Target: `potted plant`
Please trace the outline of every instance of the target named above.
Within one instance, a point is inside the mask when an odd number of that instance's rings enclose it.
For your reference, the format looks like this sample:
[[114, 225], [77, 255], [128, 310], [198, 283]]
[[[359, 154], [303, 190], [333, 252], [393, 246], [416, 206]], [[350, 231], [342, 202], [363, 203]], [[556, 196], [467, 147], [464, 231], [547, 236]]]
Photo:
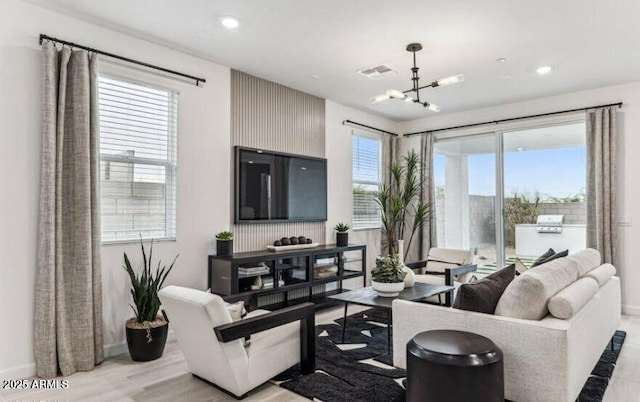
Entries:
[[396, 255], [399, 251], [398, 240], [402, 240], [409, 236], [406, 251], [410, 249], [414, 236], [425, 220], [429, 219], [431, 215], [430, 203], [420, 200], [421, 185], [420, 180], [420, 170], [419, 155], [412, 149], [402, 159], [402, 163], [397, 162], [390, 165], [390, 183], [384, 183], [374, 197], [380, 209], [384, 249], [391, 255]]
[[344, 247], [348, 246], [348, 235], [349, 235], [348, 231], [350, 230], [350, 226], [346, 224], [341, 222], [336, 225], [334, 229], [335, 229], [336, 233], [336, 246], [340, 247]]
[[177, 260], [177, 256], [169, 267], [161, 266], [161, 261], [157, 263], [157, 268], [153, 272], [152, 265], [153, 239], [151, 243], [148, 260], [142, 239], [140, 239], [143, 262], [143, 271], [138, 275], [134, 270], [125, 251], [124, 256], [124, 268], [129, 275], [131, 282], [131, 291], [134, 305], [130, 305], [136, 316], [126, 321], [126, 335], [129, 352], [133, 361], [147, 361], [154, 360], [162, 356], [166, 341], [168, 329], [168, 321], [165, 314], [158, 315], [160, 304], [158, 293]]
[[372, 279], [371, 283], [374, 290], [382, 297], [396, 297], [404, 288], [404, 278], [406, 273], [403, 269], [403, 265], [401, 264], [397, 255], [393, 256], [376, 257], [376, 266], [371, 270]]
[[228, 231], [222, 231], [216, 235], [216, 256], [231, 256], [233, 253], [233, 236], [232, 232]]

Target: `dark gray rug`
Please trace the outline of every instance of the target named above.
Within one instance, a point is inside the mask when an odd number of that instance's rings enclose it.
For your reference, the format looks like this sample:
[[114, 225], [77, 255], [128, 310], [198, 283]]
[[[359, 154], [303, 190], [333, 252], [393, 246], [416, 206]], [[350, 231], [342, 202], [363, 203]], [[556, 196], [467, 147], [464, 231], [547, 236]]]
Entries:
[[[358, 348], [342, 350], [337, 346], [342, 344], [342, 318], [334, 321], [339, 325], [332, 324], [316, 326], [316, 372], [302, 377], [298, 366], [293, 367], [271, 380], [280, 386], [307, 398], [325, 401], [345, 401], [388, 402], [405, 400], [405, 389], [397, 382], [406, 376], [405, 370], [396, 368], [381, 368], [361, 361], [373, 359], [392, 367], [393, 357], [388, 353], [387, 340], [387, 328], [374, 323], [387, 324], [387, 312], [379, 309], [370, 309], [349, 316], [344, 344], [364, 344]], [[624, 331], [617, 331], [613, 337], [614, 351], [607, 347], [586, 383], [578, 399], [579, 402], [590, 402], [601, 401], [612, 374], [626, 335]]]

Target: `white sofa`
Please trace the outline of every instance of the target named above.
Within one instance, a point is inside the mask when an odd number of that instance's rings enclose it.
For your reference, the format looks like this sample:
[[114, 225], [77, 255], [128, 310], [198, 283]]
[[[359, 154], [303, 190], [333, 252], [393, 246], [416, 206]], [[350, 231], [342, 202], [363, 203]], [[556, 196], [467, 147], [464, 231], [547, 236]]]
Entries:
[[[588, 249], [529, 270], [514, 280], [503, 293], [495, 311], [503, 316], [479, 313], [420, 303], [397, 300], [393, 301], [393, 349], [395, 366], [406, 369], [406, 344], [417, 333], [428, 330], [449, 329], [473, 332], [490, 338], [504, 352], [505, 398], [519, 402], [534, 401], [575, 401], [595, 365], [620, 323], [621, 306], [620, 281], [611, 265], [600, 265], [600, 253]], [[572, 316], [567, 319], [559, 319], [548, 313], [549, 301], [555, 314]], [[584, 289], [595, 294], [586, 298]], [[537, 294], [536, 301], [531, 297]]]

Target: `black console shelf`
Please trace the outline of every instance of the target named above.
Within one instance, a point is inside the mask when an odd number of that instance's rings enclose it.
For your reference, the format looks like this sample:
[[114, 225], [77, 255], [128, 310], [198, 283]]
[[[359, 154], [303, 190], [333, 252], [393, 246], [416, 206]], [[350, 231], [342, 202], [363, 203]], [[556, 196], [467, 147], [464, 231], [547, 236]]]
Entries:
[[256, 308], [275, 309], [310, 301], [315, 303], [319, 308], [332, 304], [328, 296], [346, 291], [343, 287], [343, 281], [362, 277], [362, 286], [366, 285], [366, 245], [351, 245], [344, 247], [338, 247], [334, 245], [321, 245], [314, 248], [273, 252], [268, 250], [237, 253], [231, 256], [219, 257], [211, 254], [208, 259], [208, 283], [212, 292], [220, 295], [229, 302], [244, 300], [251, 311]]

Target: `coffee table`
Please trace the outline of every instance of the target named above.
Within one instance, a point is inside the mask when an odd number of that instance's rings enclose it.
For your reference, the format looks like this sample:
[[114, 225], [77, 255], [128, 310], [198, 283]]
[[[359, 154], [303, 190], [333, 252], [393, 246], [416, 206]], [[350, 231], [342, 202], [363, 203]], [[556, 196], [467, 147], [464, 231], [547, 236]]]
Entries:
[[344, 313], [342, 333], [342, 342], [344, 343], [345, 332], [347, 321], [347, 310], [350, 303], [371, 307], [381, 308], [387, 310], [388, 322], [387, 330], [388, 346], [389, 353], [391, 349], [392, 304], [393, 300], [398, 299], [412, 301], [417, 301], [434, 296], [438, 296], [438, 301], [442, 306], [442, 295], [454, 290], [455, 286], [450, 286], [426, 284], [417, 282], [413, 287], [406, 288], [395, 297], [384, 297], [380, 296], [374, 291], [372, 287], [364, 287], [333, 295], [328, 298], [344, 302]]

